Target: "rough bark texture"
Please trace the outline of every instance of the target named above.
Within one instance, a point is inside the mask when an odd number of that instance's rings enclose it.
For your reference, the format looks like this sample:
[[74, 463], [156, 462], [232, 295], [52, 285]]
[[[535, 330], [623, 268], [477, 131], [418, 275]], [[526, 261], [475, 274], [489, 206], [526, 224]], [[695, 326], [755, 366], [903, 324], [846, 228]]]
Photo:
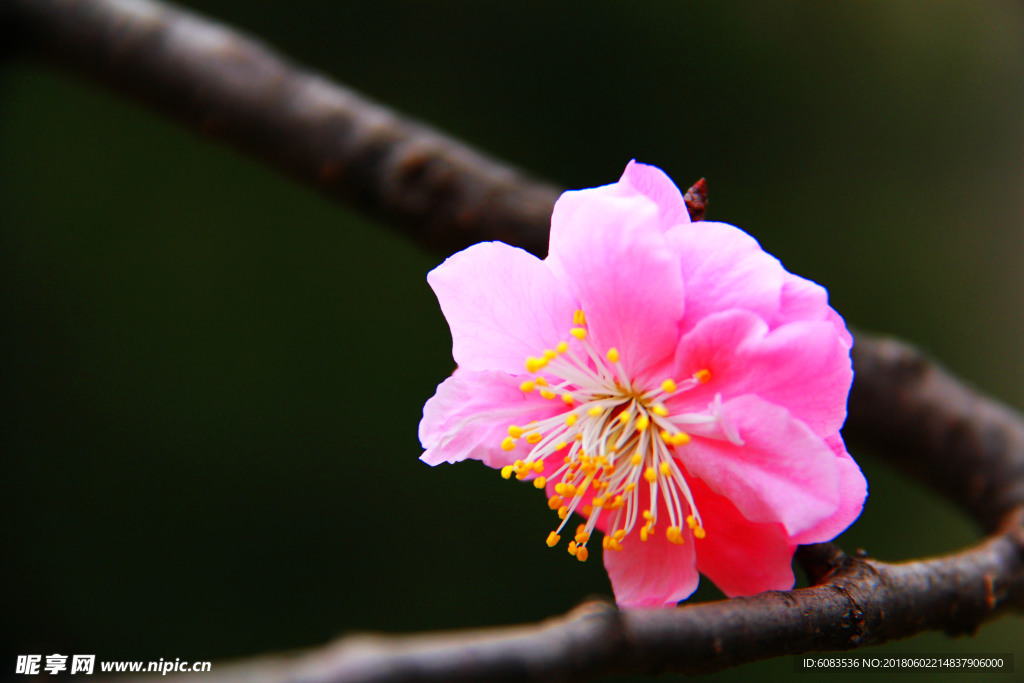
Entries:
[[[970, 390], [913, 348], [901, 342], [858, 334], [854, 354], [856, 376], [845, 433], [926, 481], [969, 513], [990, 535], [973, 549], [925, 561], [891, 564], [850, 557], [829, 543], [802, 548], [797, 556], [815, 585], [804, 589], [658, 611], [622, 611], [603, 603], [588, 603], [569, 614], [540, 624], [472, 632], [407, 636], [366, 635], [349, 637], [317, 651], [216, 666], [205, 680], [301, 681], [452, 681], [579, 680], [609, 673], [678, 671], [692, 673], [712, 671], [763, 658], [821, 650], [849, 649], [932, 630], [968, 634], [994, 615], [1024, 608], [1024, 421], [1019, 414]], [[224, 141], [377, 218], [396, 224], [421, 245], [445, 254], [480, 240], [499, 239], [544, 255], [550, 209], [559, 192], [432, 129], [399, 116], [322, 77], [288, 63], [254, 39], [181, 10], [145, 0], [0, 0], [0, 55], [31, 54], [93, 78], [182, 121], [194, 130]], [[708, 196], [702, 179], [686, 195], [693, 218], [702, 218]]]

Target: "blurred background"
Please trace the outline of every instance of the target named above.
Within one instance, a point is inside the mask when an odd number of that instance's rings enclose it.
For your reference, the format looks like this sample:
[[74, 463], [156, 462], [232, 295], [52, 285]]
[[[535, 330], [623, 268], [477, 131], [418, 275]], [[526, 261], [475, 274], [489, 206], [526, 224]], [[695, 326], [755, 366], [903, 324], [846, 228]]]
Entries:
[[[423, 403], [452, 369], [449, 331], [423, 276], [442, 260], [254, 162], [70, 75], [26, 61], [0, 63], [0, 384], [0, 521], [6, 579], [0, 589], [4, 677], [16, 654], [95, 653], [101, 659], [223, 659], [319, 644], [353, 630], [413, 631], [535, 621], [567, 610], [589, 595], [612, 595], [600, 560], [581, 564], [543, 544], [554, 520], [540, 493], [475, 463], [431, 468], [418, 461], [417, 427]], [[196, 0], [183, 3], [255, 34], [294, 59], [560, 185], [577, 188], [613, 182], [630, 158], [660, 165], [684, 188], [703, 175], [710, 184], [710, 218], [743, 226], [788, 268], [828, 286], [835, 308], [860, 329], [890, 332], [918, 344], [971, 383], [1021, 410], [1024, 400], [1024, 5], [1019, 2], [880, 2], [419, 3], [415, 1], [255, 3], [239, 0]], [[839, 542], [886, 560], [913, 558], [970, 545], [979, 534], [955, 509], [856, 449], [872, 488], [865, 515]], [[871, 652], [1013, 652], [1024, 669], [1021, 618], [1004, 618], [967, 639], [928, 634]], [[721, 673], [712, 679], [788, 678], [794, 667], [790, 657]], [[697, 599], [720, 596], [706, 584]]]

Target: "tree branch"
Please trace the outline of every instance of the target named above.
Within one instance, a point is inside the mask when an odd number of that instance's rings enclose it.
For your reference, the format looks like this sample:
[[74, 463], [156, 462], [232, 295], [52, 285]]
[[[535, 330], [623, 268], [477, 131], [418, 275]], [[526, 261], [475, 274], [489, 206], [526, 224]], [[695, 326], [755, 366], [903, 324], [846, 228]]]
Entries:
[[[896, 564], [849, 557], [830, 543], [800, 549], [798, 559], [816, 585], [804, 589], [656, 611], [621, 611], [601, 603], [587, 603], [568, 615], [540, 624], [475, 632], [401, 637], [355, 636], [304, 656], [263, 658], [216, 668], [213, 679], [356, 681], [576, 680], [605, 673], [679, 671], [691, 673], [711, 671], [766, 657], [826, 649], [847, 649], [935, 629], [964, 634], [1004, 611], [1024, 609], [1024, 425], [1020, 415], [971, 391], [906, 344], [858, 334], [854, 354], [856, 376], [846, 433], [924, 479], [961, 506], [991, 535], [975, 548], [931, 560]], [[421, 245], [445, 253], [480, 240], [499, 239], [544, 254], [550, 209], [558, 192], [426, 126], [401, 117], [317, 75], [291, 65], [253, 39], [180, 10], [145, 0], [0, 0], [0, 35], [19, 39], [13, 48], [64, 64], [180, 120], [193, 129], [222, 140], [367, 213], [397, 225]], [[688, 192], [689, 207], [696, 217], [707, 199], [700, 183]]]

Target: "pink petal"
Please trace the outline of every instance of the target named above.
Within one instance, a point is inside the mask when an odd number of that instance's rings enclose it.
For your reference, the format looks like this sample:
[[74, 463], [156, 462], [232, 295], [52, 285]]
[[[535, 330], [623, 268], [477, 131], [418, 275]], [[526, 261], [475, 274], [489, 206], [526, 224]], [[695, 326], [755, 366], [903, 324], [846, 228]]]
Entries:
[[711, 381], [678, 397], [677, 402], [700, 406], [706, 405], [717, 392], [726, 398], [753, 393], [771, 404], [787, 407], [793, 417], [803, 422], [821, 437], [836, 433], [845, 421], [847, 400], [852, 382], [853, 374], [849, 350], [831, 322], [794, 322], [769, 331], [767, 324], [755, 314], [740, 309], [712, 315], [700, 321], [682, 340], [677, 350], [674, 378], [685, 378], [704, 368], [711, 371]]
[[617, 604], [621, 607], [661, 607], [672, 606], [690, 596], [697, 588], [699, 577], [696, 566], [694, 544], [691, 540], [681, 546], [667, 541], [662, 526], [646, 541], [641, 541], [638, 530], [634, 530], [622, 542], [622, 551], [604, 550], [604, 564], [609, 575]]
[[567, 336], [577, 307], [569, 292], [551, 273], [545, 263], [523, 250], [497, 242], [477, 244], [455, 254], [429, 273], [427, 277], [452, 331], [454, 359], [460, 367], [473, 370], [501, 370], [517, 374], [524, 371], [524, 363], [528, 356], [538, 356]]
[[777, 260], [763, 251], [750, 235], [728, 224], [704, 221], [674, 227], [666, 233], [667, 242], [675, 252], [686, 288], [685, 315], [680, 328], [685, 332], [712, 313], [735, 308], [745, 309], [756, 313], [766, 320], [771, 320], [778, 312], [785, 271]]
[[666, 230], [678, 224], [689, 224], [690, 218], [683, 196], [676, 184], [660, 168], [630, 160], [618, 184], [627, 185], [638, 193], [650, 198], [658, 205], [662, 228]]
[[799, 534], [792, 539], [794, 543], [803, 544], [822, 542], [831, 540], [847, 529], [861, 514], [867, 495], [867, 482], [859, 467], [846, 450], [840, 435], [836, 433], [825, 440], [837, 455], [840, 476], [839, 491], [840, 504], [835, 513], [812, 528]]
[[683, 284], [677, 257], [666, 245], [656, 203], [640, 194], [628, 197], [615, 196], [606, 187], [564, 193], [555, 205], [552, 221], [550, 252], [547, 260], [553, 272], [568, 286], [586, 314], [591, 339], [601, 354], [613, 347], [618, 349], [624, 367], [633, 378], [642, 377], [644, 371], [672, 356], [678, 338], [677, 323], [683, 312]]
[[780, 522], [789, 535], [796, 535], [814, 528], [836, 513], [839, 503], [839, 460], [827, 443], [786, 410], [752, 395], [745, 395], [725, 402], [722, 408], [737, 430], [744, 443], [741, 447], [725, 440], [697, 437], [677, 451], [677, 455], [693, 475], [702, 480], [715, 492], [728, 498], [748, 520], [763, 523]]
[[519, 388], [520, 379], [507, 373], [496, 371], [473, 371], [460, 369], [438, 386], [437, 393], [424, 405], [424, 415], [419, 426], [419, 437], [424, 450], [420, 459], [431, 465], [456, 462], [466, 459], [477, 459], [494, 468], [500, 468], [522, 458], [529, 452], [526, 444], [521, 442], [511, 451], [502, 450], [501, 445], [511, 424], [525, 425], [528, 421], [544, 419], [558, 412], [558, 407], [539, 397], [536, 393], [524, 394]]
[[698, 478], [690, 478], [689, 483], [702, 518], [707, 537], [693, 540], [697, 553], [697, 569], [730, 597], [751, 595], [768, 590], [789, 590], [795, 585], [795, 579], [792, 567], [792, 557], [796, 546], [779, 523], [756, 523], [746, 519], [729, 500], [714, 493]]
[[842, 318], [828, 304], [828, 293], [824, 288], [813, 282], [787, 272], [784, 277], [779, 310], [774, 318], [768, 321], [772, 327], [795, 321], [827, 321], [834, 326], [838, 334], [848, 348], [852, 346], [853, 340]]

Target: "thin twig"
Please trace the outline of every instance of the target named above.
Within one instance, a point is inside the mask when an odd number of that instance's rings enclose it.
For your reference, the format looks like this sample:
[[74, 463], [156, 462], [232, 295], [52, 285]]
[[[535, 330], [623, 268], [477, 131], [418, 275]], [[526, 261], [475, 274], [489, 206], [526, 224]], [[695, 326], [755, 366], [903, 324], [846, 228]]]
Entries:
[[[658, 611], [624, 611], [596, 602], [542, 624], [474, 632], [411, 636], [353, 636], [306, 655], [266, 657], [216, 668], [213, 679], [351, 681], [577, 680], [615, 672], [711, 671], [766, 657], [826, 649], [847, 649], [937, 629], [953, 633], [971, 632], [996, 614], [1024, 608], [1024, 421], [1017, 413], [968, 389], [908, 345], [858, 334], [854, 358], [857, 375], [846, 433], [923, 478], [962, 507], [991, 535], [973, 549], [925, 561], [891, 564], [847, 556], [830, 543], [801, 549], [797, 557], [816, 585], [809, 588]], [[337, 198], [402, 227], [417, 243], [446, 253], [477, 240], [498, 239], [544, 254], [549, 213], [558, 192], [425, 126], [403, 118], [323, 78], [289, 64], [252, 38], [185, 12], [146, 0], [0, 0], [0, 36], [19, 38], [15, 49], [57, 61], [254, 155]], [[697, 185], [688, 193], [694, 217], [705, 197]]]

